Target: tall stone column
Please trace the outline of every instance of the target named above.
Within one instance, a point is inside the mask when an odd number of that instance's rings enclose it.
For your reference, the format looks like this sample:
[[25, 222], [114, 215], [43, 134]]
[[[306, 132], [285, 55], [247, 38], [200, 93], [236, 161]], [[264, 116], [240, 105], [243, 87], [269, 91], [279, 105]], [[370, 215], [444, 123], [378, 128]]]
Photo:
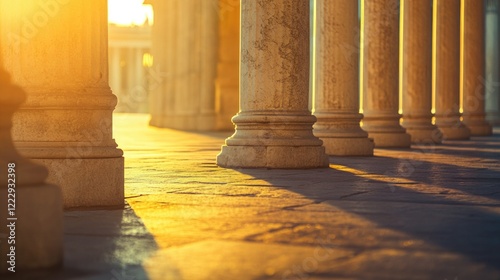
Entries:
[[362, 77], [363, 95], [363, 129], [369, 133], [369, 137], [374, 139], [375, 147], [410, 147], [411, 137], [400, 124], [399, 103], [399, 85], [398, 81], [399, 73], [399, 0], [364, 0], [364, 16], [362, 21], [363, 39], [362, 45], [363, 57], [362, 61], [363, 69]]
[[[53, 267], [61, 264], [63, 253], [63, 230], [62, 197], [60, 187], [45, 183], [48, 174], [47, 169], [30, 161], [23, 157], [16, 151], [11, 136], [12, 116], [26, 97], [26, 93], [19, 87], [13, 84], [8, 73], [4, 69], [1, 55], [0, 57], [0, 179], [0, 219], [2, 223], [0, 230], [1, 239], [0, 254], [0, 274], [8, 274], [13, 275], [11, 268], [16, 272], [28, 270]], [[16, 1], [0, 1], [2, 10], [20, 4]], [[0, 41], [0, 48], [4, 47], [5, 41]], [[7, 276], [0, 276], [3, 280]]]
[[312, 168], [328, 166], [328, 159], [321, 141], [313, 135], [312, 126], [317, 119], [308, 111], [309, 81], [309, 0], [242, 0], [241, 5], [241, 43], [240, 112], [232, 119], [236, 126], [236, 133], [227, 140], [217, 158], [218, 165], [223, 167], [242, 168]]
[[363, 117], [359, 112], [359, 52], [346, 52], [346, 50], [358, 48], [360, 38], [359, 33], [358, 2], [350, 0], [339, 0], [335, 1], [325, 0], [317, 0], [316, 4], [317, 16], [316, 55], [315, 102], [314, 114], [318, 120], [314, 127], [314, 134], [323, 141], [327, 154], [342, 156], [368, 156], [373, 155], [373, 140], [368, 138], [368, 133], [362, 130], [360, 126], [360, 121]]
[[486, 121], [485, 106], [485, 33], [484, 0], [462, 0], [461, 12], [462, 24], [461, 33], [462, 47], [461, 80], [462, 84], [463, 106], [463, 122], [471, 130], [471, 135], [478, 136], [486, 136], [492, 134], [492, 126]]
[[486, 0], [486, 29], [485, 40], [486, 86], [486, 91], [485, 95], [486, 103], [485, 108], [487, 121], [494, 126], [500, 125], [500, 58], [499, 37], [500, 39], [499, 22], [500, 12], [499, 8], [500, 2], [499, 0]]
[[453, 140], [468, 139], [470, 136], [470, 130], [464, 125], [460, 119], [460, 90], [459, 86], [460, 82], [460, 0], [439, 0], [433, 2], [434, 7], [433, 46], [434, 52], [433, 54], [435, 63], [434, 70], [435, 114], [436, 124], [442, 133], [444, 140]]
[[49, 171], [48, 182], [58, 185], [62, 188], [65, 207], [104, 206], [121, 206], [124, 202], [124, 165], [122, 153], [112, 136], [112, 113], [117, 101], [108, 84], [107, 29], [107, 1], [65, 0], [44, 1], [26, 0], [11, 9], [5, 7], [9, 1], [0, 1], [0, 17], [3, 23], [0, 34], [2, 40], [7, 40], [6, 48], [2, 50], [6, 67], [12, 74], [13, 81], [23, 87], [29, 93], [26, 102], [14, 116], [13, 137], [16, 146], [23, 156], [47, 167]]
[[403, 37], [401, 41], [403, 54], [402, 57], [402, 78], [400, 82], [402, 83], [403, 109], [403, 121], [402, 125], [406, 128], [407, 133], [411, 135], [412, 143], [419, 144], [426, 144], [441, 143], [442, 136], [436, 126], [432, 124], [432, 42], [432, 0], [422, 0], [418, 1], [406, 0], [401, 0], [401, 10], [402, 16], [401, 25]]
[[239, 0], [219, 0], [219, 7], [216, 8], [219, 10], [219, 47], [216, 86], [216, 98], [217, 130], [233, 130], [234, 126], [230, 119], [239, 111], [239, 49], [240, 27], [240, 5]]
[[486, 0], [486, 35], [485, 42], [486, 46], [485, 50], [486, 76], [486, 119], [492, 124], [496, 126], [500, 126], [500, 48], [499, 39], [500, 35], [499, 24], [500, 24], [499, 20], [500, 12], [499, 8], [500, 0]]
[[153, 42], [152, 47], [152, 53], [154, 57], [153, 69], [155, 73], [154, 80], [150, 82], [152, 99], [156, 102], [151, 105], [151, 119], [150, 124], [154, 126], [197, 131], [208, 131], [216, 129], [215, 95], [215, 82], [217, 74], [217, 53], [218, 23], [217, 0], [151, 0], [146, 3], [153, 4], [155, 11], [155, 23], [152, 29]]

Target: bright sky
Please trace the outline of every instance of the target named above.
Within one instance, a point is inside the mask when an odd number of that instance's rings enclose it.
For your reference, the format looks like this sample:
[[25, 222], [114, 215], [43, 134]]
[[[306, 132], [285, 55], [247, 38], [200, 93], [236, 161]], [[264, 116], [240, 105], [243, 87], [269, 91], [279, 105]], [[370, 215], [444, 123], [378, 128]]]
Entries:
[[153, 10], [151, 5], [143, 5], [144, 0], [108, 0], [108, 21], [115, 24], [120, 25], [142, 25], [148, 19], [151, 25], [153, 22]]

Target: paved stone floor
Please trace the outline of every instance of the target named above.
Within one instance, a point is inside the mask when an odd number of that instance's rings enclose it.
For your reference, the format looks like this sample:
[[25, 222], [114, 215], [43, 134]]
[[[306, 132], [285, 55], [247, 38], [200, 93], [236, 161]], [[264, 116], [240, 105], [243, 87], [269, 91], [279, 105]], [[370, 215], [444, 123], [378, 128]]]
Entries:
[[214, 159], [228, 133], [193, 133], [147, 127], [147, 115], [115, 115], [115, 137], [126, 156], [126, 208], [118, 210], [69, 211], [65, 213], [66, 230], [65, 241], [65, 265], [63, 269], [36, 275], [36, 279], [78, 279], [101, 280], [178, 279], [192, 280], [203, 279], [225, 280], [264, 279], [434, 279], [439, 280], [500, 279], [500, 130], [492, 137], [480, 137], [467, 141], [446, 142], [440, 146], [399, 150], [375, 150], [375, 157], [330, 158], [330, 168], [309, 170], [236, 170], [217, 168]]

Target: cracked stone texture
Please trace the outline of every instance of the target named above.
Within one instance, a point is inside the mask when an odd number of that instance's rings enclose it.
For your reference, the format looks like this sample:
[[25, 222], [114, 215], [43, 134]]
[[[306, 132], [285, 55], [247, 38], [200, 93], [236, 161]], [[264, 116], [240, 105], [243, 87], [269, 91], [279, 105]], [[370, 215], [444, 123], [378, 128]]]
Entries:
[[144, 115], [115, 115], [115, 136], [125, 152], [126, 166], [126, 209], [66, 212], [65, 265], [63, 269], [50, 272], [19, 275], [18, 279], [94, 279], [98, 280], [181, 279], [407, 279], [500, 279], [500, 130], [492, 137], [473, 138], [469, 141], [446, 141], [441, 146], [395, 150], [375, 149], [375, 157], [330, 158], [330, 168], [309, 170], [225, 169], [216, 166], [215, 157], [227, 135], [219, 133], [193, 133], [147, 127], [148, 117]]

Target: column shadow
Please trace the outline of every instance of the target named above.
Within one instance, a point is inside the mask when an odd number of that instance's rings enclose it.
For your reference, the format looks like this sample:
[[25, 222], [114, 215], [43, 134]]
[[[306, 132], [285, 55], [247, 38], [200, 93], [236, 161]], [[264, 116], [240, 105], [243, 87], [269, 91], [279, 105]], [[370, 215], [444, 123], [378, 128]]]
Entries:
[[[429, 169], [409, 176], [414, 182], [390, 182], [376, 178], [388, 178], [387, 169], [397, 168], [400, 159], [374, 157], [372, 158], [331, 158], [332, 164], [341, 164], [371, 175], [365, 176], [334, 168], [314, 170], [299, 170], [295, 171], [251, 169], [237, 170], [258, 179], [264, 180], [276, 187], [297, 193], [314, 201], [315, 204], [325, 204], [362, 218], [376, 224], [380, 227], [404, 233], [449, 252], [457, 253], [497, 271], [500, 274], [500, 212], [491, 210], [500, 205], [499, 196], [478, 194], [494, 201], [489, 205], [483, 202], [443, 193], [425, 192], [425, 186], [418, 187], [420, 182], [433, 185], [438, 184], [442, 188], [450, 190], [461, 189], [459, 182], [463, 177], [459, 176], [450, 181], [458, 173], [474, 174], [475, 170], [462, 167], [458, 170], [452, 171], [457, 166], [424, 162]], [[494, 185], [499, 192], [498, 180], [491, 178], [480, 182], [473, 182], [464, 189], [469, 192], [468, 187], [479, 189], [486, 183]], [[445, 169], [450, 169], [449, 173], [437, 174]], [[335, 219], [336, 212], [332, 212], [332, 219]], [[304, 183], [306, 177], [308, 182]]]
[[149, 279], [148, 275], [142, 265], [144, 261], [154, 254], [158, 249], [155, 239], [147, 230], [139, 217], [134, 212], [130, 206], [126, 205], [124, 209], [110, 210], [99, 210], [65, 211], [64, 216], [65, 227], [64, 244], [64, 262], [61, 267], [47, 270], [39, 270], [16, 273], [16, 275], [5, 279], [28, 280], [26, 279], [77, 280], [92, 280], [103, 279], [112, 280]]

